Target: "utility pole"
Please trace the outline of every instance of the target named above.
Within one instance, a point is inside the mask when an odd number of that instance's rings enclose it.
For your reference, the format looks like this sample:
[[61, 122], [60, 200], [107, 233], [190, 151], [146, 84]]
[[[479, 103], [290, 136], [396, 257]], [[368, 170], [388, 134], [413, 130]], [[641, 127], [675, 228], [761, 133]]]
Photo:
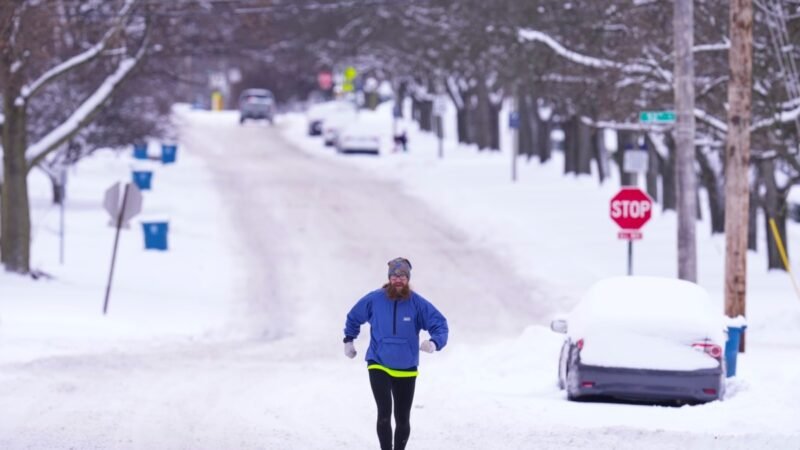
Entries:
[[696, 193], [696, 175], [694, 170], [695, 152], [694, 144], [695, 130], [694, 103], [693, 36], [693, 0], [675, 0], [673, 21], [674, 33], [674, 86], [676, 113], [677, 119], [675, 128], [677, 197], [678, 233], [678, 275], [680, 279], [697, 282], [696, 221], [697, 208]]
[[[725, 155], [725, 228], [726, 247], [725, 270], [725, 314], [730, 317], [745, 316], [746, 296], [746, 267], [749, 203], [749, 180], [751, 108], [752, 86], [752, 49], [753, 11], [752, 0], [731, 0], [730, 5], [730, 41], [729, 60], [730, 78], [728, 85], [728, 128]], [[744, 336], [741, 337], [740, 350], [744, 352]]]

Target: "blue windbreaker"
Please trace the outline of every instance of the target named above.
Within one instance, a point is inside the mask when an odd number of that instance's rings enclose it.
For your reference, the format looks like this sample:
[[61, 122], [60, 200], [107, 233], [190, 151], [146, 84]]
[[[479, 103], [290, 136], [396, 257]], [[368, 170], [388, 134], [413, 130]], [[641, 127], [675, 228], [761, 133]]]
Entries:
[[426, 299], [412, 291], [409, 299], [395, 301], [388, 298], [385, 289], [379, 289], [369, 293], [357, 302], [347, 315], [344, 332], [345, 336], [355, 338], [359, 335], [361, 325], [369, 321], [371, 328], [371, 340], [365, 357], [366, 361], [374, 361], [388, 368], [399, 370], [417, 368], [419, 360], [419, 330], [427, 330], [438, 351], [444, 348], [448, 339], [448, 327], [446, 318]]

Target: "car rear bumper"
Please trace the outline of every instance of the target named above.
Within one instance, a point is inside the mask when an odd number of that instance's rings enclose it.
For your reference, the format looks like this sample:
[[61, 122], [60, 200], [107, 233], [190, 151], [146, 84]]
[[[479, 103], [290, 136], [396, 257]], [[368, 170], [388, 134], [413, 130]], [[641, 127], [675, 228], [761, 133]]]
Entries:
[[573, 397], [598, 396], [606, 396], [624, 399], [655, 401], [687, 401], [706, 402], [720, 399], [724, 392], [724, 379], [722, 368], [687, 371], [673, 371], [601, 367], [578, 364], [577, 369], [572, 372], [568, 378], [568, 387]]
[[241, 116], [245, 118], [263, 119], [267, 119], [272, 117], [272, 113], [268, 111], [260, 112], [262, 111], [249, 111], [245, 112], [241, 112]]

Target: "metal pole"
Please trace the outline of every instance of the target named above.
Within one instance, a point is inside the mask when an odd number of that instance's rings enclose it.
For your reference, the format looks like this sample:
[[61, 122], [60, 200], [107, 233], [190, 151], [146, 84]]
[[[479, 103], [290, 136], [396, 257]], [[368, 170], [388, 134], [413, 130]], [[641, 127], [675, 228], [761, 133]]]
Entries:
[[630, 276], [633, 274], [632, 268], [633, 250], [633, 241], [632, 239], [628, 239], [628, 255], [627, 262], [628, 260], [627, 271], [627, 275]]
[[66, 191], [66, 168], [62, 168], [61, 177], [61, 182], [59, 187], [61, 196], [60, 201], [60, 241], [59, 258], [60, 264], [64, 265], [64, 252], [65, 230], [65, 213]]
[[696, 201], [696, 178], [694, 166], [695, 156], [694, 138], [695, 134], [694, 100], [695, 96], [693, 58], [693, 0], [675, 0], [673, 21], [675, 62], [674, 69], [674, 87], [676, 114], [677, 118], [675, 129], [676, 154], [677, 207], [678, 225], [678, 274], [680, 279], [697, 282], [696, 225], [697, 206]]
[[116, 257], [121, 227], [126, 205], [130, 183], [126, 183], [122, 198], [122, 203], [118, 215], [116, 226], [116, 230], [111, 263], [103, 309], [103, 314], [106, 315], [107, 311], [111, 288]]
[[519, 86], [515, 86], [514, 93], [512, 100], [511, 115], [517, 115], [517, 123], [516, 127], [512, 127], [512, 171], [511, 176], [512, 182], [517, 182], [517, 162], [519, 151], [519, 130], [518, 99]]
[[437, 115], [437, 131], [439, 144], [438, 151], [438, 155], [441, 160], [444, 156], [443, 143], [443, 119], [442, 115]]

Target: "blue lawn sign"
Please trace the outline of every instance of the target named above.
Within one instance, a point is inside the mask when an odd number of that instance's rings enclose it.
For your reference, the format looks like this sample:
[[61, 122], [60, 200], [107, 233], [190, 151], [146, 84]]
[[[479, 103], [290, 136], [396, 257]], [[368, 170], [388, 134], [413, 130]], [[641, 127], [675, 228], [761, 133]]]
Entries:
[[739, 351], [741, 336], [747, 326], [728, 326], [728, 339], [725, 346], [726, 372], [726, 377], [732, 377], [736, 375], [737, 357]]
[[144, 233], [145, 243], [145, 249], [162, 250], [167, 250], [168, 222], [143, 222], [142, 224]]
[[519, 113], [515, 111], [514, 111], [510, 113], [509, 118], [509, 127], [512, 129], [518, 129], [519, 127]]
[[133, 153], [134, 158], [137, 159], [148, 159], [147, 148], [147, 144], [143, 143], [138, 143], [140, 144], [134, 144]]
[[174, 145], [166, 144], [162, 144], [162, 163], [167, 164], [171, 163], [175, 163], [176, 159], [177, 150], [177, 146], [173, 144]]
[[139, 171], [133, 171], [132, 173], [133, 181], [140, 190], [151, 190], [152, 175], [153, 175], [152, 171], [145, 171], [141, 170]]

